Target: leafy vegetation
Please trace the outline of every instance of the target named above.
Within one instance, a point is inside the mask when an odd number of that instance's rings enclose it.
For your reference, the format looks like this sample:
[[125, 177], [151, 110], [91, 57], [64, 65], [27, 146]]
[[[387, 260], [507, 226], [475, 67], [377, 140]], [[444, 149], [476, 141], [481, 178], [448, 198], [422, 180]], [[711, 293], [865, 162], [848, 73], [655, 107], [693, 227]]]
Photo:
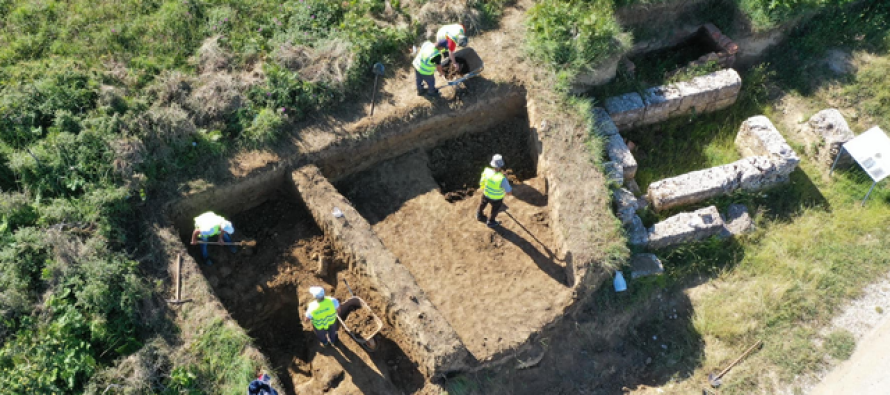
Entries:
[[614, 17], [612, 5], [609, 0], [544, 0], [535, 4], [527, 13], [528, 37], [527, 41], [529, 54], [539, 62], [553, 67], [563, 85], [587, 66], [596, 66], [609, 57], [626, 49], [628, 45], [628, 38], [623, 36], [621, 28]]

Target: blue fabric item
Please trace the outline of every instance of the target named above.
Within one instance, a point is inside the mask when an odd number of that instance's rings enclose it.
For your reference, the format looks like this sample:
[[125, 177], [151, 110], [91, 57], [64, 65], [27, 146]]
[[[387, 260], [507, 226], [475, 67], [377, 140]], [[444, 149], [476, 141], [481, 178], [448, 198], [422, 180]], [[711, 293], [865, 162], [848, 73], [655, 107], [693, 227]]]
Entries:
[[248, 391], [248, 395], [278, 395], [278, 392], [272, 388], [268, 385], [259, 380], [254, 380], [249, 384]]
[[[200, 244], [201, 248], [202, 256], [205, 260], [208, 259], [208, 253], [207, 244]], [[232, 242], [228, 234], [223, 234], [223, 238], [225, 242]], [[209, 241], [209, 237], [205, 236], [199, 236], [200, 240], [207, 242]], [[237, 248], [234, 246], [230, 246], [230, 252], [237, 252]]]
[[[416, 83], [416, 87], [418, 92], [426, 90], [431, 94], [437, 93], [438, 91], [435, 87], [435, 75], [425, 75], [421, 74], [415, 70]], [[424, 90], [424, 82], [428, 88]]]
[[504, 177], [501, 182], [501, 186], [507, 194], [512, 192], [512, 188], [507, 177]]

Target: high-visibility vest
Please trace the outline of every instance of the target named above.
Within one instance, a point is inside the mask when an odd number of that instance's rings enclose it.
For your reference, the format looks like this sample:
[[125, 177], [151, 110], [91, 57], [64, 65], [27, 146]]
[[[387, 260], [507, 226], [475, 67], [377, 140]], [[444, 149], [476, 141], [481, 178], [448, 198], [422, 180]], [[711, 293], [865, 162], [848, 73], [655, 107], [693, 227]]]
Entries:
[[441, 55], [439, 50], [433, 43], [427, 42], [422, 45], [420, 50], [413, 61], [413, 65], [418, 72], [423, 75], [433, 75], [437, 67], [432, 63], [432, 59], [436, 56]]
[[459, 24], [454, 24], [450, 25], [446, 25], [440, 28], [437, 33], [436, 38], [437, 41], [444, 39], [451, 39], [456, 45], [458, 42], [460, 37], [465, 35], [464, 27]]
[[326, 297], [320, 302], [314, 301], [309, 304], [308, 310], [312, 316], [311, 320], [314, 327], [321, 330], [326, 330], [336, 322], [336, 318], [337, 312], [334, 304], [330, 297]]
[[194, 217], [195, 228], [200, 231], [201, 236], [208, 237], [218, 235], [220, 232], [220, 225], [225, 220], [223, 217], [219, 216], [212, 212], [208, 211], [195, 218]]
[[497, 200], [504, 199], [506, 192], [502, 186], [502, 182], [504, 178], [503, 174], [497, 172], [491, 168], [486, 168], [482, 174], [479, 187], [483, 189], [483, 194], [490, 199]]

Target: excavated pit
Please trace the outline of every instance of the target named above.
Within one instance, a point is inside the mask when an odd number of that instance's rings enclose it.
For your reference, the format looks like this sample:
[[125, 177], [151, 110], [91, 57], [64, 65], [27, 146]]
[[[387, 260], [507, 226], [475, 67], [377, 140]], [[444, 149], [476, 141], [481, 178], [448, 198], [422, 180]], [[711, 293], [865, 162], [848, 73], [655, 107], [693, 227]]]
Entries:
[[[422, 145], [403, 155], [377, 163], [367, 169], [340, 179], [334, 184], [368, 222], [383, 243], [410, 272], [435, 306], [446, 318], [475, 359], [482, 362], [498, 358], [523, 343], [558, 317], [572, 300], [572, 289], [568, 284], [565, 265], [554, 251], [557, 244], [551, 225], [547, 179], [537, 172], [539, 141], [522, 104], [519, 110], [497, 122], [438, 143], [431, 147]], [[481, 198], [477, 190], [481, 173], [495, 153], [501, 154], [506, 162], [508, 176], [514, 186], [514, 196], [506, 198], [507, 211], [499, 213], [500, 228], [491, 229], [475, 219], [475, 212]]]
[[[256, 345], [269, 359], [287, 393], [319, 393], [336, 389], [344, 393], [390, 394], [418, 392], [426, 382], [490, 362], [501, 361], [528, 346], [531, 338], [561, 318], [587, 273], [586, 250], [573, 257], [563, 236], [565, 220], [556, 219], [566, 192], [547, 171], [552, 163], [561, 163], [558, 151], [547, 152], [534, 124], [537, 112], [519, 88], [459, 111], [385, 126], [359, 139], [345, 138], [308, 156], [296, 158], [230, 184], [219, 186], [177, 201], [164, 210], [195, 262], [202, 262], [199, 248], [188, 244], [194, 217], [209, 209], [232, 220], [236, 229], [235, 240], [256, 239], [258, 247], [233, 254], [222, 247], [211, 246], [212, 266], [197, 264], [211, 289], [232, 316], [256, 341]], [[344, 278], [384, 321], [380, 350], [369, 354], [341, 330], [341, 347], [321, 350], [309, 326], [299, 321], [309, 301], [307, 288], [319, 284], [340, 300], [348, 298]], [[495, 152], [504, 155], [515, 195], [506, 199], [507, 211], [500, 213], [501, 228], [491, 230], [473, 216], [480, 198], [476, 190], [481, 172]], [[328, 274], [316, 274], [320, 257], [329, 261]], [[353, 318], [361, 325], [371, 322], [365, 316]]]
[[[384, 394], [399, 390], [410, 393], [422, 387], [425, 377], [398, 344], [406, 341], [388, 325], [376, 339], [380, 341], [380, 349], [369, 354], [340, 330], [341, 345], [336, 352], [320, 348], [310, 327], [300, 321], [310, 300], [307, 290], [309, 286], [318, 285], [343, 302], [350, 297], [343, 280], [380, 315], [385, 311], [386, 301], [371, 289], [366, 279], [348, 269], [348, 258], [340, 253], [318, 225], [294, 187], [280, 177], [244, 196], [230, 196], [237, 203], [216, 209], [218, 213], [231, 220], [236, 228], [234, 240], [257, 240], [256, 248], [241, 248], [236, 254], [221, 246], [209, 246], [209, 254], [213, 265], [198, 264], [214, 292], [230, 314], [254, 339], [259, 349], [269, 358], [284, 386], [285, 393], [311, 392], [340, 386], [348, 391], [351, 386], [365, 393]], [[189, 245], [190, 229], [188, 218], [179, 218], [180, 234], [195, 262], [202, 262], [200, 247]], [[327, 273], [317, 273], [319, 259], [328, 261]], [[349, 367], [342, 379], [331, 381], [324, 376], [338, 376], [344, 365]]]

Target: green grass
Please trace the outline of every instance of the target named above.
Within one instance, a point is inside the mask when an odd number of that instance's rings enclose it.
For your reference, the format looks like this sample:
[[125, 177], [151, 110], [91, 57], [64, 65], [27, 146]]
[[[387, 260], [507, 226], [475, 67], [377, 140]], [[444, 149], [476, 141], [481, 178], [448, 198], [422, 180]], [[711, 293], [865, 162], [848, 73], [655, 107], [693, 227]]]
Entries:
[[837, 330], [828, 335], [823, 346], [827, 353], [834, 358], [840, 360], [848, 360], [852, 355], [856, 346], [856, 341], [854, 335], [847, 330]]

